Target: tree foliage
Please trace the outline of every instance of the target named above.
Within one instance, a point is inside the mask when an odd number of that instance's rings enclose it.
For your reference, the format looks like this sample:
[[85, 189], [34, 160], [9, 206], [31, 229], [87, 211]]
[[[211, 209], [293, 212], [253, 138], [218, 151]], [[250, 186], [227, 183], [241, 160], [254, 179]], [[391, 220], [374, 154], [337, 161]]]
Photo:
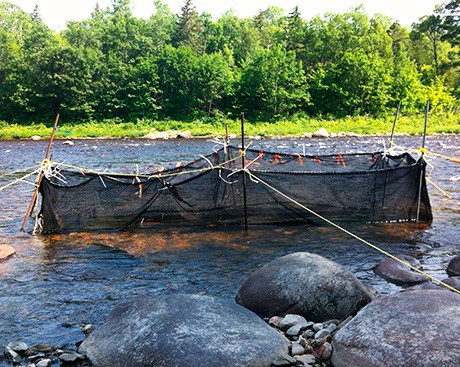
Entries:
[[460, 94], [460, 0], [451, 0], [424, 17], [409, 30], [383, 15], [369, 16], [362, 7], [353, 8], [342, 14], [325, 14], [309, 20], [304, 19], [297, 6], [287, 14], [280, 8], [269, 7], [250, 18], [240, 18], [230, 10], [215, 20], [207, 13], [199, 14], [191, 0], [185, 0], [179, 14], [174, 14], [162, 0], [154, 0], [155, 11], [149, 19], [136, 18], [132, 13], [130, 0], [112, 0], [110, 7], [102, 8], [97, 5], [88, 19], [68, 23], [65, 29], [57, 34], [42, 21], [38, 6], [30, 15], [8, 2], [0, 2], [0, 120], [24, 123], [46, 120], [52, 122], [53, 115], [59, 111], [64, 121], [81, 122], [105, 119], [125, 120], [170, 118], [187, 120], [209, 116], [236, 116], [243, 110], [251, 120], [285, 119], [295, 115], [339, 117], [361, 115], [384, 116], [400, 101], [407, 112], [420, 111], [428, 98], [436, 111], [446, 111], [458, 105]]

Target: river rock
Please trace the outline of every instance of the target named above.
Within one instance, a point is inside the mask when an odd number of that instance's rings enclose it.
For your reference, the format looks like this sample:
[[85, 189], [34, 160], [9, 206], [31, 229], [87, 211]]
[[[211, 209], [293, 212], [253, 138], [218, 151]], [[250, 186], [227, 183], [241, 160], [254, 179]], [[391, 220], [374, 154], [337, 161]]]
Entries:
[[444, 283], [460, 291], [460, 276], [453, 276], [448, 278], [447, 278], [441, 281]]
[[21, 341], [17, 340], [19, 341], [13, 341], [7, 344], [7, 347], [11, 348], [13, 350], [18, 353], [23, 353], [28, 350], [28, 346], [25, 342]]
[[[375, 274], [381, 277], [390, 282], [398, 285], [407, 284], [416, 284], [428, 281], [429, 279], [421, 274], [415, 271], [403, 264], [392, 258], [387, 258], [377, 265], [374, 269]], [[416, 259], [408, 255], [400, 254], [395, 257], [405, 262], [418, 269], [422, 268], [420, 262]]]
[[21, 362], [22, 358], [19, 354], [9, 347], [7, 345], [4, 350], [4, 355], [10, 362], [14, 364], [19, 363]]
[[137, 366], [173, 367], [178, 366], [211, 366], [230, 367], [243, 366], [262, 367], [269, 366], [276, 357], [289, 352], [289, 342], [285, 337], [251, 312], [229, 300], [207, 296], [178, 294], [176, 295], [147, 297], [130, 301], [116, 306], [105, 323], [94, 331], [81, 345], [80, 351], [84, 352], [95, 366], [109, 366], [114, 367]]
[[179, 134], [177, 136], [178, 139], [191, 139], [192, 137], [192, 133], [189, 131], [181, 131], [183, 132], [179, 132]]
[[338, 264], [318, 255], [304, 252], [297, 252], [274, 260], [260, 268], [247, 278], [236, 296], [237, 302], [254, 312], [262, 317], [271, 317], [275, 315], [297, 314], [316, 322], [325, 321], [331, 319], [344, 319], [350, 315], [353, 315], [373, 299], [372, 293], [352, 274]]
[[328, 138], [330, 136], [328, 132], [325, 128], [321, 128], [312, 134], [313, 137], [322, 138]]
[[451, 259], [449, 263], [446, 271], [449, 276], [460, 276], [460, 255], [457, 255]]
[[0, 245], [0, 261], [5, 260], [15, 254], [15, 250], [12, 246], [8, 245]]
[[332, 342], [333, 347], [332, 362], [335, 367], [369, 367], [386, 366], [431, 367], [437, 366], [450, 367], [460, 367], [460, 340], [457, 335], [460, 328], [460, 295], [450, 291], [440, 289], [438, 290], [420, 289], [402, 292], [378, 298], [362, 309], [355, 317], [336, 333]]

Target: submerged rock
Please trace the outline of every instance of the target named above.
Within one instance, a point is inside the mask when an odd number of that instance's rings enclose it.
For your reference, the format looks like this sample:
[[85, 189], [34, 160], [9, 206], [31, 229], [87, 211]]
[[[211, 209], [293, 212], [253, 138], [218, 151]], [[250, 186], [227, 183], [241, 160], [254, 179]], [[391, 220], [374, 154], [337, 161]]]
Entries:
[[[398, 285], [407, 284], [416, 284], [425, 282], [429, 280], [428, 278], [417, 272], [405, 265], [396, 260], [391, 258], [387, 258], [377, 265], [374, 270], [375, 274], [381, 277], [390, 282]], [[421, 266], [420, 262], [416, 259], [408, 255], [400, 254], [396, 256], [399, 259], [420, 270]]]
[[251, 312], [228, 300], [208, 296], [188, 295], [169, 295], [143, 298], [124, 303], [115, 307], [105, 324], [94, 331], [82, 344], [80, 350], [84, 352], [95, 366], [109, 366], [113, 367], [138, 366], [172, 367], [179, 366], [205, 366], [234, 367], [238, 366], [267, 367], [279, 355], [288, 353], [288, 340]]
[[318, 322], [333, 319], [344, 319], [350, 315], [354, 315], [365, 305], [373, 299], [373, 294], [352, 274], [338, 264], [318, 255], [308, 253], [298, 252], [276, 259], [260, 268], [247, 278], [237, 294], [237, 302], [256, 313], [262, 317], [270, 317], [278, 315], [295, 314], [303, 316], [313, 321]]
[[457, 335], [460, 328], [460, 295], [446, 290], [416, 289], [378, 298], [361, 310], [356, 316], [334, 335], [332, 343], [334, 351], [332, 355], [332, 362], [335, 367], [369, 367], [386, 366], [431, 367], [437, 366], [450, 367], [460, 366], [460, 340]]
[[15, 254], [15, 250], [12, 246], [8, 245], [0, 245], [0, 261], [5, 260], [14, 255]]

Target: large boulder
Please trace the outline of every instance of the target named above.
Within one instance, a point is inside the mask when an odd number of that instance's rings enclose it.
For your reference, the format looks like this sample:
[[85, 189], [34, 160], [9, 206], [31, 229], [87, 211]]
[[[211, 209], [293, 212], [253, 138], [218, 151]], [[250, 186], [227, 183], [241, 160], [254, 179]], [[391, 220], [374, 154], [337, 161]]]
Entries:
[[270, 317], [279, 315], [294, 314], [302, 315], [309, 320], [320, 322], [332, 319], [337, 319], [341, 320], [355, 314], [365, 305], [373, 299], [373, 293], [365, 286], [351, 273], [338, 264], [318, 255], [304, 252], [298, 252], [276, 259], [260, 268], [247, 278], [237, 294], [236, 301], [262, 317]]
[[81, 345], [81, 351], [85, 352], [95, 367], [126, 367], [143, 366], [148, 367], [177, 366], [204, 367], [208, 366], [233, 367], [237, 366], [268, 367], [277, 356], [288, 353], [288, 340], [251, 312], [229, 300], [200, 295], [170, 295], [138, 299], [118, 305], [111, 313], [107, 322], [93, 332]]
[[460, 341], [458, 334], [460, 327], [460, 295], [448, 290], [439, 289], [414, 289], [378, 298], [364, 308], [334, 336], [332, 362], [335, 367], [366, 367], [389, 366], [424, 367], [460, 367]]
[[449, 263], [446, 271], [449, 276], [460, 276], [460, 255], [457, 255], [451, 259]]
[[[417, 272], [406, 265], [392, 258], [387, 258], [380, 263], [375, 267], [374, 272], [379, 276], [390, 282], [398, 285], [409, 284], [416, 284], [425, 282], [429, 280], [427, 277]], [[421, 266], [420, 262], [416, 259], [408, 255], [400, 254], [395, 257], [407, 263], [415, 268], [420, 270]]]

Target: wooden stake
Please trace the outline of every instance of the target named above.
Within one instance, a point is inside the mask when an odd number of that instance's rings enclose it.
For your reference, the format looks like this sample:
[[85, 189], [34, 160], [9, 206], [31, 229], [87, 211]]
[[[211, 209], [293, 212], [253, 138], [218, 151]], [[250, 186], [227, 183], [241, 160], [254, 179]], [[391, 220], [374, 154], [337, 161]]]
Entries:
[[[37, 185], [31, 200], [27, 211], [26, 214], [23, 219], [22, 225], [20, 231], [23, 232], [26, 224], [27, 220], [31, 214], [34, 208], [36, 201], [38, 197], [39, 189], [41, 182], [43, 178], [43, 170], [41, 170], [37, 178], [36, 185]], [[56, 117], [52, 132], [50, 138], [47, 149], [45, 157], [45, 160], [49, 159], [50, 155], [51, 146], [52, 144], [59, 119], [60, 114], [58, 113]]]
[[[421, 198], [423, 182], [423, 178], [425, 173], [425, 169], [421, 165], [420, 179], [419, 184], [418, 197], [418, 201], [416, 219], [417, 224], [419, 221], [421, 206]], [[427, 124], [428, 120], [429, 106], [429, 101], [427, 101], [425, 110], [424, 129], [422, 142], [421, 159], [422, 161], [424, 157], [424, 152], [426, 137]]]
[[[245, 230], [247, 233], [248, 229], [248, 225], [247, 204], [247, 179], [245, 169], [245, 157], [246, 156], [242, 155], [242, 159], [243, 179], [243, 192], [244, 212]], [[244, 112], [242, 112], [241, 115], [241, 139], [242, 151], [244, 155], [245, 149], [245, 138], [244, 117]]]

